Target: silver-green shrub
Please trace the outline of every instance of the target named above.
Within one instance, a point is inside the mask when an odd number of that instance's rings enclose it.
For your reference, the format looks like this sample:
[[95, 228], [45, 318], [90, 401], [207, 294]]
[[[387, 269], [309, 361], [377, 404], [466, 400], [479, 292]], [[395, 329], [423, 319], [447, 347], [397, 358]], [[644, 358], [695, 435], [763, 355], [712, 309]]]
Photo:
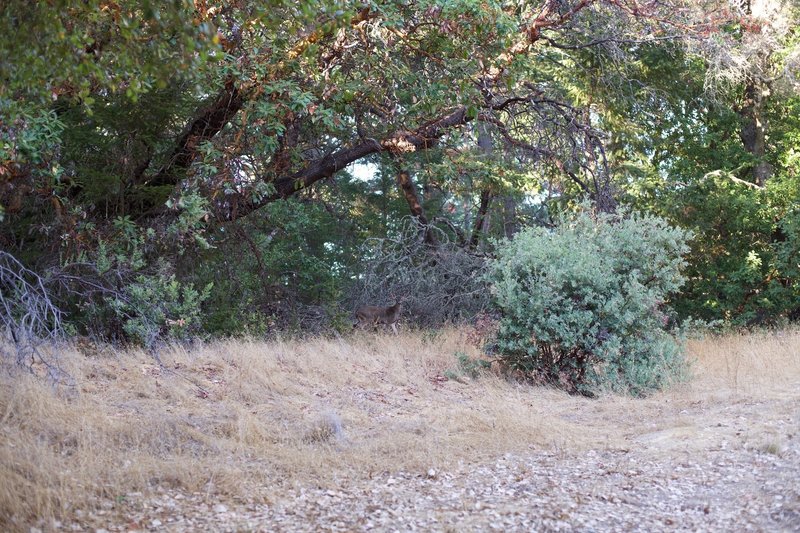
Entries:
[[586, 209], [566, 217], [554, 228], [527, 228], [513, 238], [499, 243], [496, 257], [490, 267], [493, 300], [501, 316], [499, 330], [490, 347], [507, 367], [539, 382], [555, 384], [570, 391], [590, 395], [603, 388], [638, 396], [663, 387], [686, 371], [682, 347], [670, 325], [668, 299], [685, 282], [681, 272], [691, 233], [671, 226], [660, 218], [633, 213], [599, 214]]
[[167, 341], [185, 342], [193, 339], [199, 333], [202, 316], [201, 305], [209, 296], [212, 286], [208, 285], [202, 290], [195, 289], [193, 285], [180, 282], [165, 263], [156, 272], [150, 275], [140, 274], [120, 291], [107, 298], [107, 302], [122, 324], [122, 328], [128, 338], [153, 351], [160, 342]]

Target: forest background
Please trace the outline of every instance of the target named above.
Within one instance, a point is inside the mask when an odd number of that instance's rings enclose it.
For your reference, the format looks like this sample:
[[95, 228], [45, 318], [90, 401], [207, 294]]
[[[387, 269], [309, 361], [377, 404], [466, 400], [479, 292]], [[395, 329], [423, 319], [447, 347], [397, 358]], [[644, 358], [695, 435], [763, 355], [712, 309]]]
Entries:
[[671, 323], [690, 319], [739, 326], [782, 324], [800, 317], [800, 36], [797, 4], [778, 0], [640, 1], [629, 0], [515, 1], [440, 0], [363, 2], [311, 1], [92, 1], [4, 2], [0, 23], [0, 237], [4, 272], [36, 273], [67, 334], [145, 344], [234, 335], [345, 332], [358, 305], [405, 299], [404, 321], [424, 328], [472, 319], [491, 309], [485, 269], [500, 247], [526, 227], [555, 228], [563, 217], [590, 204], [597, 213], [646, 212], [690, 233], [682, 288], [670, 297]]

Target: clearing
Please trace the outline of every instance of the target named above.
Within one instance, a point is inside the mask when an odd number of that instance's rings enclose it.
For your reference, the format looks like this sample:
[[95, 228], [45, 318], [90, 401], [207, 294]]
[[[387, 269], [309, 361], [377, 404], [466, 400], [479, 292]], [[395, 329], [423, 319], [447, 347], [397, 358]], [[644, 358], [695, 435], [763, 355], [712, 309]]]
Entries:
[[0, 527], [12, 530], [326, 531], [379, 530], [570, 530], [617, 531], [674, 529], [780, 531], [800, 531], [800, 332], [724, 336], [689, 342], [693, 380], [642, 400], [609, 395], [593, 400], [512, 382], [490, 374], [475, 380], [448, 380], [445, 375], [457, 366], [456, 352], [478, 355], [462, 331], [437, 334], [359, 335], [346, 339], [266, 342], [234, 340], [163, 352], [161, 367], [145, 353], [79, 344], [62, 356], [62, 364], [76, 380], [75, 388], [56, 390], [27, 375], [4, 376], [0, 389]]

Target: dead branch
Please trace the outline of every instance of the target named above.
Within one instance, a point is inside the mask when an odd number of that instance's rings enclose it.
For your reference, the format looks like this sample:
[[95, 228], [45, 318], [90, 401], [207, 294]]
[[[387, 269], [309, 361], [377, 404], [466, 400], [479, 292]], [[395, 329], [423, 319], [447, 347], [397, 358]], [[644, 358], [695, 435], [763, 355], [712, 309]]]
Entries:
[[47, 376], [54, 383], [64, 383], [69, 380], [68, 374], [61, 369], [58, 363], [61, 342], [64, 340], [63, 315], [61, 311], [54, 303], [42, 279], [39, 275], [23, 266], [17, 259], [7, 252], [0, 251], [0, 327], [2, 331], [0, 341], [0, 357], [33, 373], [39, 365], [46, 370]]
[[469, 320], [488, 307], [489, 295], [482, 274], [485, 269], [485, 258], [449, 240], [448, 233], [431, 223], [427, 230], [437, 232], [436, 238], [439, 245], [433, 253], [427, 244], [417, 218], [406, 217], [397, 233], [384, 238], [370, 239], [363, 247], [364, 267], [362, 274], [354, 284], [349, 299], [343, 304], [352, 309], [365, 305], [385, 305], [391, 303], [391, 295], [402, 296], [404, 300], [403, 320], [425, 327], [436, 327], [446, 323]]

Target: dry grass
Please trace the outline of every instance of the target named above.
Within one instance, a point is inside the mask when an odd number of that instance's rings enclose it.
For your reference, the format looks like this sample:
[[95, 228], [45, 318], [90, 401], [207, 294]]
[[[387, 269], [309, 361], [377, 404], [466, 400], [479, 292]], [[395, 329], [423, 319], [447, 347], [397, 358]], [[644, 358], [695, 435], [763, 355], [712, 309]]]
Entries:
[[[166, 368], [160, 368], [143, 352], [117, 353], [110, 349], [67, 352], [63, 361], [79, 385], [72, 394], [56, 391], [26, 374], [0, 378], [0, 523], [15, 529], [42, 519], [62, 518], [131, 493], [174, 487], [226, 497], [269, 501], [288, 485], [333, 485], [341, 477], [367, 477], [387, 471], [420, 472], [540, 448], [576, 453], [591, 448], [621, 448], [662, 441], [674, 444], [676, 435], [699, 435], [704, 418], [720, 416], [734, 404], [755, 409], [769, 399], [797, 399], [800, 383], [800, 333], [736, 335], [691, 342], [695, 378], [689, 383], [641, 401], [611, 396], [595, 400], [572, 397], [558, 391], [513, 383], [491, 374], [467, 383], [444, 379], [444, 373], [456, 367], [455, 351], [477, 355], [459, 331], [448, 331], [433, 339], [410, 333], [399, 337], [365, 334], [348, 339], [269, 342], [231, 340], [188, 349], [175, 348], [162, 356]], [[771, 453], [780, 454], [780, 437], [756, 428], [749, 443]]]
[[800, 331], [785, 331], [777, 333], [735, 334], [713, 337], [703, 340], [689, 342], [689, 351], [695, 358], [697, 379], [693, 383], [695, 390], [718, 391], [719, 394], [754, 395], [762, 397], [783, 397], [788, 390], [797, 389], [800, 379]]

